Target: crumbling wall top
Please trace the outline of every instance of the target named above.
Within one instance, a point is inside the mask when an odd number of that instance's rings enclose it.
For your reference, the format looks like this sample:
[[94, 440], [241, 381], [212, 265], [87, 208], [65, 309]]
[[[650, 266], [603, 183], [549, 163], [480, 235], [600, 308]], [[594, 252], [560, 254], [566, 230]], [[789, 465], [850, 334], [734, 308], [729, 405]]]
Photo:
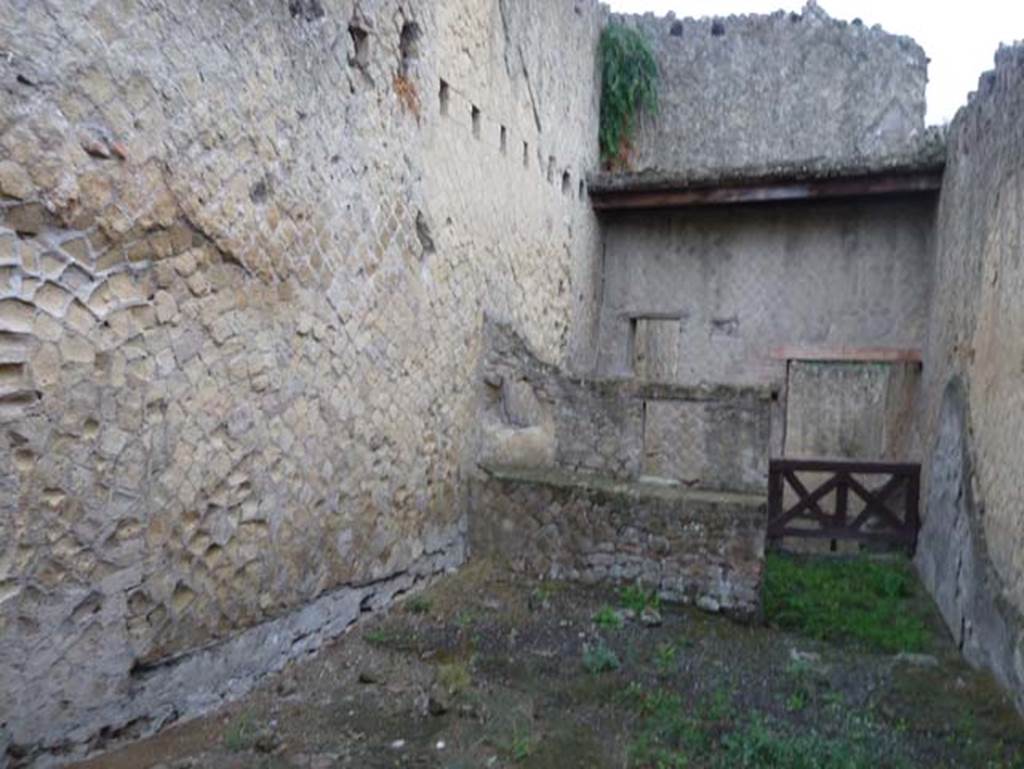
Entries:
[[639, 15], [614, 15], [611, 20], [640, 30], [649, 41], [660, 69], [658, 114], [643, 117], [629, 152], [630, 169], [710, 178], [730, 169], [798, 165], [833, 166], [851, 165], [870, 166], [875, 158], [912, 153], [925, 132], [925, 93], [928, 60], [922, 48], [910, 38], [887, 33], [879, 27], [833, 19], [812, 0], [801, 12], [696, 19]]

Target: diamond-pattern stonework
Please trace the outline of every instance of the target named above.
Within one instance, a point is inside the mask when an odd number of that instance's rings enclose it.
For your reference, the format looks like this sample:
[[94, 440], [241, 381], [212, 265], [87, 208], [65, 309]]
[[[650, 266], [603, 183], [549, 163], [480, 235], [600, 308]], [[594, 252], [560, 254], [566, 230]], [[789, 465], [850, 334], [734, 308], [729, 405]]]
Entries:
[[[462, 559], [463, 473], [472, 437], [473, 379], [484, 312], [512, 321], [547, 355], [564, 361], [588, 359], [595, 223], [586, 203], [499, 146], [499, 124], [512, 147], [527, 142], [576, 179], [595, 164], [596, 127], [593, 51], [601, 20], [595, 3], [518, 3], [502, 12], [493, 4], [333, 0], [318, 14], [293, 14], [286, 2], [239, 4], [180, 2], [167, 5], [45, 2], [16, 5], [0, 32], [5, 59], [0, 114], [0, 686], [0, 721], [13, 743], [31, 746], [84, 743], [103, 728], [144, 732], [211, 702], [266, 671], [246, 661], [246, 629], [274, 620], [282, 661], [349, 623], [307, 607], [298, 625], [289, 618], [298, 607], [371, 602], [365, 584], [434, 572]], [[163, 662], [231, 637], [218, 668], [172, 681]], [[422, 30], [416, 57], [399, 63], [402, 26], [408, 18]], [[367, 49], [357, 62], [350, 24], [368, 29]], [[451, 84], [450, 110], [441, 116], [436, 94], [441, 78]], [[480, 139], [470, 126], [470, 104], [480, 109]]]

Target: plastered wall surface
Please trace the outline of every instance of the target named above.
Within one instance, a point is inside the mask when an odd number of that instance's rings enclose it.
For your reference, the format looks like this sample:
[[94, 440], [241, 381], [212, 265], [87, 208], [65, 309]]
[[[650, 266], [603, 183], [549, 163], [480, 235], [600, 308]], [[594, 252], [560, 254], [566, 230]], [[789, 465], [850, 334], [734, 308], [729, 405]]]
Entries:
[[791, 361], [788, 370], [786, 396], [785, 455], [801, 457], [836, 457], [871, 460], [885, 459], [904, 461], [920, 458], [919, 436], [915, 424], [919, 409], [920, 367], [915, 363], [906, 364], [804, 361]]
[[163, 5], [13, 1], [4, 8], [0, 150], [0, 686], [0, 753], [43, 765], [55, 749], [70, 755], [119, 736], [138, 736], [236, 695], [289, 658], [309, 651], [415, 580], [459, 563], [462, 557], [465, 438], [475, 411], [473, 382], [484, 310], [515, 323], [537, 348], [559, 362], [591, 361], [596, 225], [577, 182], [596, 164], [595, 46], [602, 15], [595, 3], [347, 2], [210, 3], [181, 1]]
[[658, 112], [645, 119], [629, 153], [630, 167], [637, 171], [684, 171], [692, 175], [715, 174], [731, 168], [776, 166], [808, 162], [835, 164], [902, 153], [923, 137], [928, 58], [912, 39], [888, 34], [880, 29], [833, 19], [812, 1], [801, 12], [694, 19], [653, 16], [616, 16], [617, 20], [641, 30], [651, 43], [660, 71]]
[[928, 459], [926, 508], [918, 560], [922, 573], [968, 660], [991, 668], [1004, 685], [1016, 692], [1019, 706], [1024, 707], [1024, 529], [1024, 475], [1021, 462], [1024, 423], [1024, 214], [1024, 46], [999, 49], [995, 70], [982, 76], [977, 93], [956, 117], [951, 128], [948, 161], [939, 207], [935, 288], [924, 373]]
[[629, 317], [644, 314], [677, 315], [677, 382], [783, 383], [786, 363], [772, 356], [774, 349], [790, 345], [920, 348], [924, 340], [930, 294], [932, 201], [888, 201], [804, 204], [798, 207], [781, 205], [668, 213], [631, 213], [605, 217], [608, 224], [604, 257], [604, 291], [601, 311], [599, 371], [611, 374], [632, 371]]

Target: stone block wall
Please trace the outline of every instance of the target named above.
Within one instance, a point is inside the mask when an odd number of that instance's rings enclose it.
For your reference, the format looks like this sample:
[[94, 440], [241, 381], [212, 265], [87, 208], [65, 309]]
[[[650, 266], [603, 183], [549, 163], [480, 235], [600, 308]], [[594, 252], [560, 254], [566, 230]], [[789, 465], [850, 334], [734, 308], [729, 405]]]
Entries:
[[917, 558], [920, 571], [967, 660], [993, 670], [998, 680], [1016, 695], [1018, 706], [1024, 711], [1024, 467], [1024, 290], [1024, 45], [999, 49], [994, 70], [982, 76], [977, 92], [955, 118], [950, 131], [949, 156], [939, 205], [936, 268], [924, 370], [926, 448], [928, 452], [923, 528]]
[[207, 710], [295, 656], [309, 651], [413, 581], [459, 563], [463, 555], [465, 472], [478, 394], [474, 384], [484, 311], [515, 324], [540, 351], [565, 365], [593, 361], [595, 224], [579, 180], [596, 165], [597, 101], [594, 52], [603, 14], [596, 3], [312, 0], [230, 3], [179, 0], [159, 6], [49, 1], [7, 3], [0, 33], [0, 504], [0, 754], [43, 764]]
[[630, 167], [637, 171], [684, 172], [691, 176], [719, 175], [728, 168], [765, 168], [804, 164], [843, 165], [904, 154], [924, 138], [925, 92], [928, 58], [915, 41], [855, 22], [833, 20], [812, 0], [801, 12], [694, 19], [631, 15], [615, 16], [614, 20], [642, 31], [654, 50], [660, 71], [659, 110], [644, 120], [630, 151]]
[[767, 459], [776, 393], [768, 387], [689, 385], [649, 382], [634, 378], [595, 378], [570, 374], [541, 359], [514, 331], [505, 324], [490, 323], [487, 327], [488, 352], [482, 358], [483, 419], [479, 452], [480, 462], [515, 467], [552, 468], [619, 479], [635, 479], [648, 476], [672, 483], [705, 489], [760, 491], [767, 489]]
[[759, 613], [766, 526], [766, 502], [762, 495], [682, 490], [635, 482], [617, 482], [604, 477], [553, 470], [531, 470], [491, 467], [472, 482], [470, 537], [472, 552], [508, 563], [513, 569], [529, 576], [595, 582], [604, 580], [630, 582], [637, 580], [655, 589], [666, 600], [696, 604], [710, 611], [723, 611], [740, 618], [750, 619]]

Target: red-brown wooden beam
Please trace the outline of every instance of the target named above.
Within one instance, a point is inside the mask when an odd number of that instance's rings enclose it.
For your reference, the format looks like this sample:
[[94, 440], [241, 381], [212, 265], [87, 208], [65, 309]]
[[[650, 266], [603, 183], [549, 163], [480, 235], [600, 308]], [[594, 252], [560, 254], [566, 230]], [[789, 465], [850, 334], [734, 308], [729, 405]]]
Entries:
[[639, 188], [608, 189], [590, 188], [590, 196], [593, 209], [599, 211], [657, 209], [744, 204], [908, 194], [935, 193], [941, 188], [942, 171], [923, 171], [914, 173], [883, 174], [810, 180], [733, 183], [717, 186], [709, 186], [648, 189]]

